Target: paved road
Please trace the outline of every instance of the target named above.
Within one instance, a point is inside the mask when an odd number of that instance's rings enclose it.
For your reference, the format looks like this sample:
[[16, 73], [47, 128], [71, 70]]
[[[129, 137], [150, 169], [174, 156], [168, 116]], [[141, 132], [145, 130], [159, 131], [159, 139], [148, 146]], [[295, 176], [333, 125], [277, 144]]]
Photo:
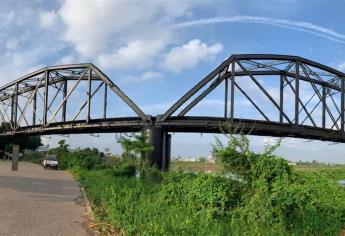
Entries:
[[39, 165], [23, 162], [19, 162], [19, 172], [13, 172], [10, 170], [11, 162], [0, 162], [0, 235], [4, 235], [9, 236], [13, 235], [20, 236], [51, 236], [55, 235], [64, 236], [74, 236], [89, 235], [82, 225], [85, 220], [84, 217], [85, 208], [83, 205], [82, 195], [76, 183], [70, 175], [63, 171], [45, 170]]

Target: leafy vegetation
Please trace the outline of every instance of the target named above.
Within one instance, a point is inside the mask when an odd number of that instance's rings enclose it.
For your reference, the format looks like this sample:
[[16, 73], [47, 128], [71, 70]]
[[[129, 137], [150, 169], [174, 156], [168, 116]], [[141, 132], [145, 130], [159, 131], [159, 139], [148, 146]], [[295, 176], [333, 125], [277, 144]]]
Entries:
[[[248, 138], [244, 136], [235, 136], [231, 135], [227, 146], [225, 148], [218, 140], [214, 148], [214, 154], [219, 157], [225, 171], [229, 171], [241, 182], [245, 183], [246, 187], [243, 195], [244, 199], [243, 204], [235, 210], [234, 221], [244, 225], [244, 231], [258, 233], [261, 231], [260, 227], [268, 227], [275, 228], [288, 234], [310, 234], [317, 235], [322, 234], [333, 235], [339, 233], [340, 229], [345, 226], [345, 204], [344, 189], [339, 186], [339, 184], [328, 179], [323, 174], [314, 174], [312, 175], [297, 173], [289, 166], [287, 161], [272, 154], [275, 149], [279, 146], [279, 142], [275, 145], [267, 147], [264, 153], [260, 154], [255, 154], [250, 150]], [[329, 199], [332, 199], [332, 204]]]
[[[345, 169], [335, 168], [328, 172], [325, 166], [316, 171], [303, 172], [288, 165], [287, 161], [273, 154], [279, 144], [268, 146], [262, 154], [251, 151], [248, 139], [244, 136], [229, 136], [228, 143], [224, 145], [217, 140], [213, 150], [219, 166], [216, 173], [194, 173], [177, 170], [166, 173], [145, 166], [144, 174], [136, 175], [143, 168], [139, 158], [144, 157], [146, 152], [141, 149], [151, 150], [145, 143], [146, 139], [140, 136], [123, 139], [121, 143], [128, 146], [124, 159], [106, 159], [95, 149], [85, 149], [71, 152], [64, 141], [60, 142], [58, 147], [49, 151], [57, 155], [64, 168], [69, 169], [84, 187], [91, 202], [100, 226], [109, 224], [128, 235], [337, 235], [345, 226], [345, 190], [336, 181], [344, 177]], [[107, 228], [99, 227], [105, 233]], [[200, 166], [208, 164], [199, 162]]]

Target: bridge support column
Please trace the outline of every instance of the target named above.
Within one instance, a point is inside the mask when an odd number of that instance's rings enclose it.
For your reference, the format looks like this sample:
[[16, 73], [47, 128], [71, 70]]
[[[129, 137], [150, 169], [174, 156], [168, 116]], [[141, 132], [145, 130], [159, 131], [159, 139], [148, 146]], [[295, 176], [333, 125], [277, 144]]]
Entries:
[[148, 155], [149, 164], [152, 166], [156, 166], [159, 170], [165, 171], [168, 171], [169, 169], [171, 154], [171, 135], [166, 132], [160, 127], [151, 127], [147, 129], [147, 131], [149, 135], [149, 143], [153, 146], [154, 150]]

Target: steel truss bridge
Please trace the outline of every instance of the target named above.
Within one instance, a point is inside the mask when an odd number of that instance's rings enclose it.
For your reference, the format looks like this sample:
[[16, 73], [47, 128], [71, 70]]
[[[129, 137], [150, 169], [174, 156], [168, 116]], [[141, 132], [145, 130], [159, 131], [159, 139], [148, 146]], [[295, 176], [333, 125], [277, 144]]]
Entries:
[[[345, 142], [344, 111], [345, 74], [328, 66], [298, 56], [257, 54], [232, 55], [184, 95], [163, 114], [154, 116], [146, 114], [100, 70], [92, 64], [77, 64], [47, 67], [22, 77], [0, 88], [0, 122], [2, 126], [0, 133], [0, 140], [13, 136], [86, 133], [111, 133], [134, 132], [145, 130], [150, 131], [150, 141], [155, 148], [150, 157], [151, 162], [164, 170], [168, 168], [170, 159], [171, 139], [169, 132], [221, 133], [226, 129], [259, 135], [282, 137], [292, 137], [339, 142]], [[192, 116], [188, 114], [211, 93], [216, 91], [222, 98], [222, 116]], [[110, 111], [118, 109], [110, 106], [112, 98], [120, 98], [133, 112], [134, 116], [117, 116], [109, 115]], [[251, 116], [249, 112], [243, 116], [240, 112], [244, 106], [251, 106], [258, 116]]]

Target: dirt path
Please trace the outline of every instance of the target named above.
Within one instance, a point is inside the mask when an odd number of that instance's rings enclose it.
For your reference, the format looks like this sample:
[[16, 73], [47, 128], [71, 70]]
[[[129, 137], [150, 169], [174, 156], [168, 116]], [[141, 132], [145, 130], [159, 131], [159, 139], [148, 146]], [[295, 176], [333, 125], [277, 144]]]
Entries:
[[10, 170], [11, 162], [0, 162], [0, 235], [33, 236], [51, 236], [55, 235], [64, 236], [72, 236], [89, 235], [82, 225], [84, 218], [85, 207], [83, 206], [82, 195], [77, 184], [69, 174], [63, 171], [49, 170], [45, 170], [39, 165], [23, 162], [19, 162], [19, 172], [13, 172]]

